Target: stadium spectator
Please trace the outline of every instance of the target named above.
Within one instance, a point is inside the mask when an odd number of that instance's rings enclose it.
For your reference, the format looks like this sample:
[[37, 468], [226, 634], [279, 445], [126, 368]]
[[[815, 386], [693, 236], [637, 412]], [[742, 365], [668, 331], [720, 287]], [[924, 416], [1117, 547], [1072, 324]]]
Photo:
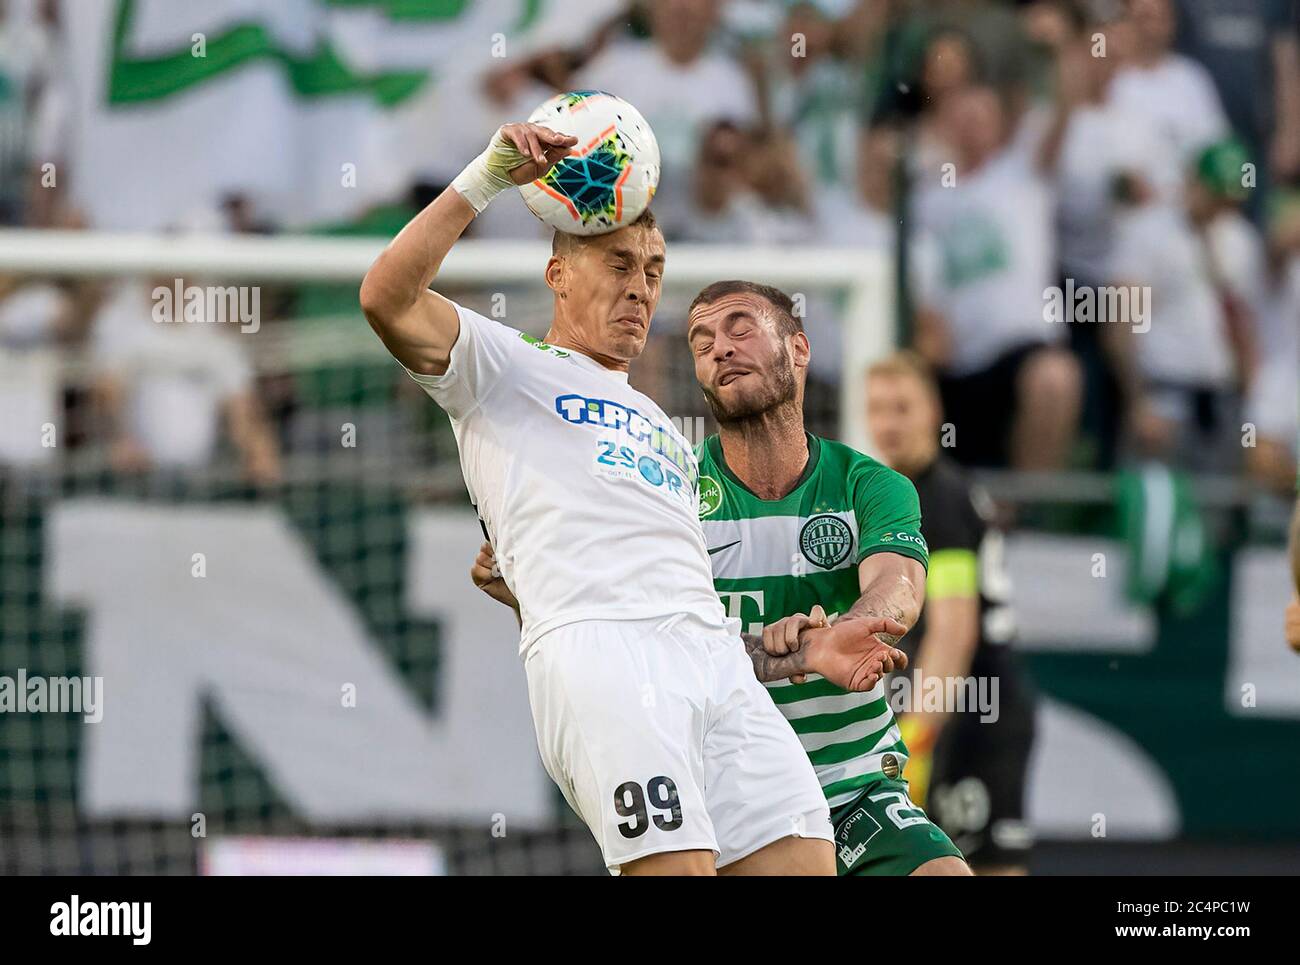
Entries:
[[757, 123], [759, 112], [753, 81], [734, 59], [713, 45], [719, 14], [719, 0], [657, 0], [646, 8], [651, 40], [626, 38], [613, 41], [578, 72], [575, 82], [578, 87], [613, 91], [636, 106], [654, 130], [661, 151], [662, 175], [654, 206], [657, 218], [667, 238], [680, 237], [690, 216], [690, 171], [697, 154], [699, 141], [710, 123], [723, 118], [745, 128]]
[[760, 236], [760, 201], [748, 181], [747, 158], [751, 143], [750, 135], [729, 121], [722, 120], [713, 123], [702, 137], [692, 178], [694, 216], [685, 223], [681, 238], [690, 241], [713, 244], [754, 244]]
[[[1054, 101], [1043, 123], [1037, 162], [1054, 187], [1058, 272], [1063, 291], [1094, 292], [1107, 283], [1119, 194], [1148, 198], [1156, 191], [1147, 170], [1176, 170], [1172, 157], [1160, 162], [1160, 154], [1170, 150], [1149, 128], [1143, 117], [1108, 99], [1107, 93], [1118, 62], [1115, 56], [1095, 56], [1100, 50], [1111, 47], [1115, 25], [1100, 24], [1080, 15], [1067, 20], [1065, 32], [1055, 36], [1056, 75]], [[1107, 360], [1103, 329], [1095, 325], [1070, 325], [1070, 344], [1082, 364], [1086, 387], [1082, 417], [1083, 432], [1092, 442], [1098, 464], [1106, 466], [1113, 464], [1122, 412], [1116, 401], [1117, 385]]]
[[[829, 187], [817, 192], [815, 205], [818, 224], [817, 236], [820, 243], [870, 250], [892, 256], [897, 247], [898, 223], [896, 212], [896, 174], [903, 146], [903, 133], [896, 125], [882, 124], [858, 129], [855, 164], [856, 182], [848, 189]], [[908, 296], [912, 312], [913, 344], [924, 356], [937, 364], [946, 365], [951, 359], [950, 331], [934, 304], [939, 252], [935, 239], [918, 227], [910, 232], [908, 251]]]
[[1206, 252], [1208, 272], [1219, 293], [1239, 361], [1238, 378], [1248, 388], [1253, 381], [1259, 360], [1256, 341], [1258, 331], [1266, 312], [1271, 287], [1267, 249], [1264, 238], [1243, 212], [1253, 190], [1247, 183], [1252, 164], [1244, 146], [1235, 139], [1227, 139], [1204, 149], [1198, 157], [1189, 181], [1187, 204], [1189, 213], [1200, 234]]
[[756, 132], [746, 158], [748, 178], [762, 204], [759, 210], [759, 243], [771, 245], [801, 244], [813, 241], [816, 227], [808, 182], [795, 141], [787, 131], [770, 128]]
[[953, 99], [983, 78], [974, 44], [968, 36], [954, 28], [946, 28], [935, 33], [925, 45], [920, 72], [920, 111], [915, 123], [913, 159], [918, 178], [931, 182], [939, 177], [943, 165], [951, 161], [953, 149], [944, 121]]
[[67, 172], [57, 170], [63, 161], [69, 122], [69, 98], [61, 62], [63, 52], [59, 39], [56, 4], [45, 3], [21, 7], [0, 2], [0, 224], [42, 227], [53, 225]]
[[1065, 327], [1044, 321], [1045, 297], [1054, 283], [1051, 195], [1029, 152], [1015, 139], [1006, 106], [998, 93], [984, 85], [957, 92], [944, 104], [944, 134], [955, 150], [948, 176], [923, 185], [917, 203], [917, 220], [941, 245], [941, 263], [935, 303], [950, 327], [951, 356], [944, 365], [941, 383], [944, 406], [956, 425], [956, 459], [974, 465], [1009, 465], [1022, 469], [1062, 468], [1073, 442], [1080, 406], [1081, 378], [1078, 362], [1062, 345]]
[[[1094, 56], [1096, 33], [1106, 38], [1108, 31], [1100, 25], [1078, 22], [1057, 51], [1056, 90], [1051, 116], [1038, 146], [1038, 162], [1054, 184], [1056, 199], [1056, 236], [1061, 274], [1074, 278], [1079, 285], [1101, 283], [1107, 271], [1116, 211], [1116, 185], [1123, 182], [1125, 192], [1147, 197], [1153, 189], [1144, 173], [1166, 147], [1151, 131], [1143, 116], [1106, 97], [1116, 68], [1115, 58]], [[1173, 166], [1173, 157], [1156, 162], [1159, 167]]]
[[852, 23], [853, 31], [824, 5], [803, 0], [790, 6], [783, 25], [776, 31], [770, 65], [765, 78], [773, 123], [792, 132], [808, 181], [819, 189], [832, 185], [852, 188], [854, 177], [855, 131], [865, 108], [861, 48], [864, 41], [872, 41], [884, 22], [882, 18]]
[[119, 473], [209, 466], [217, 456], [222, 421], [241, 458], [245, 476], [257, 485], [273, 485], [280, 477], [279, 447], [253, 391], [253, 372], [236, 336], [194, 302], [199, 317], [190, 314], [191, 302], [183, 306], [160, 302], [155, 293], [191, 287], [186, 279], [159, 278], [146, 285], [129, 281], [120, 283], [94, 324], [93, 339], [94, 364], [99, 375], [96, 388], [107, 424], [110, 463]]
[[1248, 152], [1258, 165], [1258, 186], [1262, 189], [1251, 196], [1250, 208], [1257, 217], [1263, 211], [1263, 201], [1273, 180], [1282, 182], [1300, 175], [1300, 19], [1300, 8], [1291, 0], [1178, 0], [1178, 48], [1204, 65], [1211, 74], [1234, 132], [1244, 140]]
[[1231, 133], [1227, 118], [1210, 74], [1201, 64], [1172, 50], [1176, 27], [1176, 14], [1171, 0], [1128, 0], [1128, 17], [1124, 27], [1132, 42], [1123, 41], [1107, 51], [1107, 56], [1120, 56], [1124, 61], [1110, 86], [1110, 97], [1120, 108], [1143, 117], [1171, 150], [1168, 156], [1173, 168], [1151, 170], [1159, 185], [1179, 184], [1185, 165], [1191, 163], [1201, 149]]
[[1237, 465], [1241, 455], [1238, 415], [1240, 375], [1250, 371], [1250, 323], [1233, 319], [1212, 269], [1213, 254], [1205, 236], [1199, 232], [1188, 208], [1156, 199], [1126, 208], [1118, 223], [1110, 280], [1117, 289], [1131, 291], [1129, 324], [1105, 325], [1104, 332], [1126, 405], [1129, 450], [1137, 455], [1162, 459], [1186, 469], [1201, 470]]
[[1260, 365], [1247, 395], [1245, 419], [1256, 431], [1255, 446], [1245, 449], [1246, 467], [1254, 479], [1288, 499], [1295, 491], [1296, 479], [1298, 421], [1300, 417], [1300, 210], [1294, 210], [1279, 217], [1272, 241], [1281, 268], [1262, 314], [1259, 333]]
[[88, 284], [69, 286], [38, 278], [14, 275], [0, 275], [0, 414], [0, 465], [14, 469], [49, 467], [68, 442], [64, 408], [61, 348], [79, 340], [85, 333], [86, 321], [91, 315], [98, 287]]
[[1000, 0], [910, 0], [902, 5], [909, 15], [941, 32], [952, 30], [961, 35], [969, 45], [977, 75], [970, 80], [981, 80], [999, 89], [1014, 93], [1024, 88], [1029, 75], [1031, 52], [1016, 8]]

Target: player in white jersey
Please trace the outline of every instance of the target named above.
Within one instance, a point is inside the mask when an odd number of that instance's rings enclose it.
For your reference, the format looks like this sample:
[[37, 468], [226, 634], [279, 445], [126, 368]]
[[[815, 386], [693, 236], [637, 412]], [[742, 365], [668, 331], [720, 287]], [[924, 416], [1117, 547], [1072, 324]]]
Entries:
[[750, 660], [713, 590], [710, 564], [698, 518], [698, 469], [691, 447], [652, 400], [627, 385], [628, 364], [641, 353], [659, 296], [666, 251], [651, 215], [609, 234], [581, 238], [557, 233], [544, 278], [554, 294], [553, 319], [544, 343], [481, 316], [429, 290], [443, 259], [474, 217], [503, 189], [538, 178], [567, 153], [575, 140], [530, 123], [502, 127], [484, 153], [400, 232], [371, 267], [360, 290], [362, 311], [394, 356], [451, 418], [469, 494], [487, 528], [504, 579], [521, 605], [521, 646], [541, 756], [547, 771], [595, 835], [611, 872], [656, 874], [835, 873], [828, 809], [806, 755], [756, 678], [753, 665], [775, 678], [817, 672], [851, 689], [868, 690], [901, 654], [874, 635], [905, 633], [903, 625], [882, 616], [810, 631], [798, 653], [776, 660], [758, 651]]

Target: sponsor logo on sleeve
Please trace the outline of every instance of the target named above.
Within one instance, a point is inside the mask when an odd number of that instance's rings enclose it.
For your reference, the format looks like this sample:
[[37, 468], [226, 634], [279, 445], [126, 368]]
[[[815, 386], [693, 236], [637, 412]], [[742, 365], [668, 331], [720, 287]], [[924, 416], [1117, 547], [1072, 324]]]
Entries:
[[879, 538], [882, 543], [890, 543], [895, 541], [907, 543], [915, 546], [928, 554], [928, 547], [923, 537], [918, 534], [912, 534], [905, 532], [899, 532], [895, 533], [886, 533]]

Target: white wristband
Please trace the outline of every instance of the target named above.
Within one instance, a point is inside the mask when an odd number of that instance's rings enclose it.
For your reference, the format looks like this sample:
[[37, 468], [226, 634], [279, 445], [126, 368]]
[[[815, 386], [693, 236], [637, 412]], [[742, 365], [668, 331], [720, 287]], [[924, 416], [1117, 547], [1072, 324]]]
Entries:
[[483, 153], [469, 163], [450, 184], [473, 208], [476, 214], [480, 214], [498, 194], [514, 185], [507, 172], [530, 160], [506, 139], [499, 129]]

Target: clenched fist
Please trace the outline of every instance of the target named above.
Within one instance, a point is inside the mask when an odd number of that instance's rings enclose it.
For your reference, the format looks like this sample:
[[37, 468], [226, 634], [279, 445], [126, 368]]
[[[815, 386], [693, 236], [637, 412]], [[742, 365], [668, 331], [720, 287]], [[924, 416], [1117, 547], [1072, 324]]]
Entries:
[[483, 541], [474, 562], [470, 569], [470, 575], [474, 585], [494, 599], [512, 608], [518, 613], [519, 609], [518, 601], [502, 577], [496, 561], [493, 548], [489, 542]]

